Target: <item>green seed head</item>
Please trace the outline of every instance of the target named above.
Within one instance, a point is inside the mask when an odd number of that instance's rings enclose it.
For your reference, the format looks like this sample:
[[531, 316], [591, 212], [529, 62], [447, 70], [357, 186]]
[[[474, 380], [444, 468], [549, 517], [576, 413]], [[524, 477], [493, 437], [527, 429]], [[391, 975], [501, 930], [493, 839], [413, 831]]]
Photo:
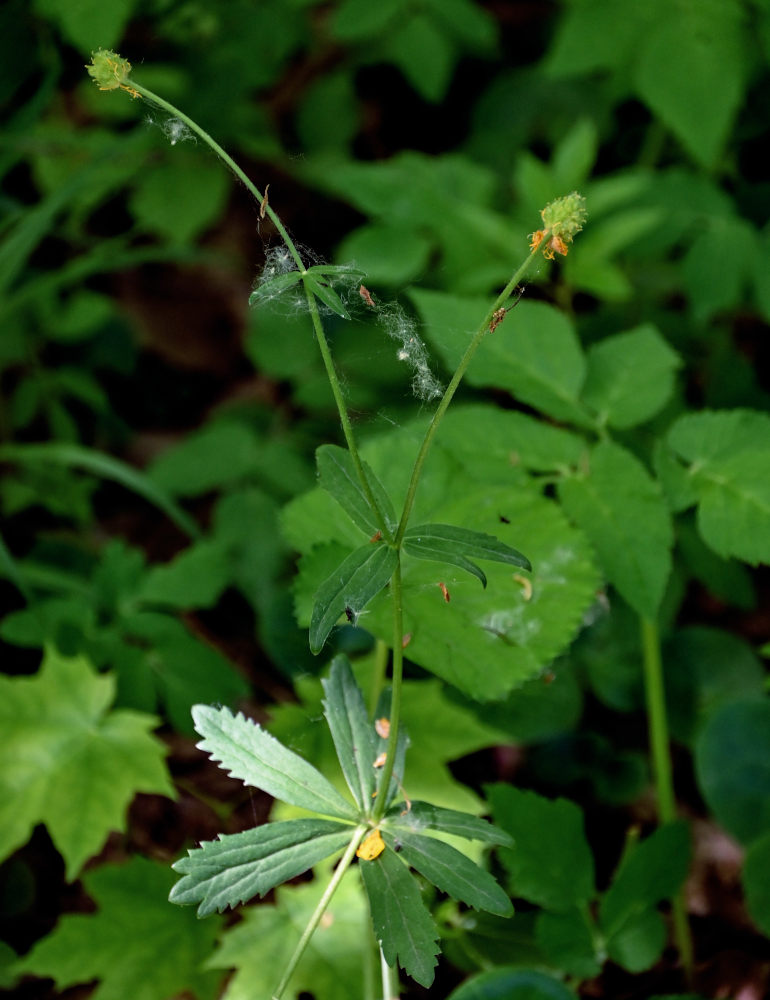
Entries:
[[582, 229], [587, 217], [587, 212], [585, 206], [585, 198], [575, 191], [567, 195], [557, 199], [550, 203], [542, 210], [541, 215], [546, 228], [551, 231], [552, 235], [559, 237], [566, 242], [570, 242], [576, 233]]
[[111, 50], [101, 49], [92, 54], [91, 63], [86, 66], [87, 71], [101, 90], [107, 90], [123, 89], [133, 94], [137, 92], [130, 86], [129, 77], [131, 66], [130, 62]]

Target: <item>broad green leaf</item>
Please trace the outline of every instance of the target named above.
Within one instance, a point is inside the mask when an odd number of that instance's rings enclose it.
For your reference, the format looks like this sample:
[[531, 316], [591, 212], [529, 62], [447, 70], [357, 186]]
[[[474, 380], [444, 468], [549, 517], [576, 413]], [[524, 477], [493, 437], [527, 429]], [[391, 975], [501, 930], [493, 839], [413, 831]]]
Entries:
[[159, 487], [176, 496], [194, 496], [235, 483], [253, 474], [258, 458], [259, 445], [254, 431], [241, 422], [220, 419], [206, 425], [200, 430], [189, 435], [180, 443], [162, 453], [149, 467], [148, 475]]
[[445, 833], [471, 840], [477, 840], [492, 844], [514, 847], [514, 842], [510, 835], [487, 821], [466, 813], [439, 807], [430, 803], [413, 800], [407, 810], [403, 803], [399, 803], [388, 812], [388, 823], [394, 829], [401, 830], [405, 828], [418, 832], [427, 829]]
[[[747, 80], [746, 55], [748, 44], [743, 6], [736, 0], [702, 0], [694, 5], [683, 1], [664, 3], [659, 0], [650, 7], [656, 11], [646, 31], [638, 36], [638, 48], [633, 61], [632, 77], [636, 92], [683, 144], [687, 151], [704, 167], [711, 168], [716, 162], [740, 106]], [[718, 67], [716, 79], [713, 67]]]
[[695, 743], [695, 766], [700, 790], [719, 823], [742, 842], [747, 843], [764, 834], [770, 826], [770, 703], [766, 700], [739, 700], [726, 705], [711, 716]]
[[609, 337], [590, 348], [587, 355], [588, 369], [581, 397], [583, 402], [596, 413], [600, 422], [618, 429], [627, 429], [650, 419], [667, 403], [674, 389], [674, 372], [682, 365], [678, 357], [652, 324], [645, 324], [632, 330]]
[[169, 497], [165, 491], [144, 474], [115, 458], [83, 446], [58, 441], [47, 443], [0, 446], [0, 459], [19, 463], [23, 465], [41, 463], [81, 469], [103, 478], [114, 481], [139, 495], [160, 509], [183, 531], [191, 537], [199, 536], [199, 529], [189, 516]]
[[298, 270], [292, 270], [261, 282], [250, 295], [248, 302], [249, 306], [257, 305], [261, 301], [268, 301], [280, 295], [288, 289], [296, 285], [302, 279], [302, 273]]
[[325, 815], [354, 819], [355, 811], [316, 768], [284, 746], [257, 724], [245, 718], [241, 712], [234, 716], [227, 708], [216, 709], [203, 705], [195, 705], [192, 711], [196, 731], [205, 738], [196, 746], [207, 753], [233, 777], [291, 804]]
[[[522, 300], [510, 313], [496, 331], [485, 338], [468, 371], [466, 378], [469, 384], [505, 389], [521, 401], [559, 420], [575, 423], [579, 426], [591, 426], [592, 421], [581, 405], [579, 397], [585, 375], [586, 363], [579, 341], [569, 320], [552, 306]], [[486, 300], [461, 298], [447, 293], [421, 289], [411, 291], [410, 295], [426, 326], [426, 334], [444, 360], [448, 370], [454, 370], [489, 306]]]
[[212, 540], [205, 540], [185, 549], [167, 564], [153, 566], [145, 576], [139, 591], [139, 599], [147, 603], [183, 609], [212, 607], [230, 581], [229, 555], [224, 546]]
[[[754, 259], [761, 258], [764, 248], [759, 242], [757, 232], [750, 223], [736, 215], [713, 215], [704, 221], [702, 227], [690, 244], [682, 264], [682, 275], [690, 300], [690, 309], [696, 323], [703, 324], [716, 313], [734, 308], [744, 301], [745, 286], [750, 282]], [[725, 246], [731, 246], [731, 253], [725, 256]]]
[[371, 600], [386, 586], [397, 566], [398, 558], [396, 551], [385, 543], [366, 543], [352, 552], [320, 586], [317, 591], [310, 623], [310, 649], [315, 654], [320, 652], [331, 630], [348, 607], [354, 616], [363, 611]]
[[174, 243], [183, 244], [195, 240], [221, 216], [230, 187], [230, 180], [226, 171], [212, 159], [201, 157], [199, 151], [193, 150], [186, 152], [177, 150], [173, 157], [155, 162], [151, 170], [142, 171], [134, 182], [134, 189], [129, 198], [130, 209], [139, 230], [153, 234]]
[[360, 808], [367, 814], [370, 810], [376, 783], [374, 763], [377, 755], [378, 737], [366, 710], [361, 692], [356, 683], [347, 660], [344, 656], [338, 656], [333, 659], [329, 679], [322, 682], [326, 698], [324, 704], [325, 715], [334, 743], [339, 762], [351, 792]]
[[645, 909], [630, 916], [619, 931], [607, 941], [607, 954], [612, 961], [631, 972], [638, 973], [650, 968], [658, 961], [666, 944], [667, 934], [666, 925], [660, 913], [655, 909]]
[[627, 925], [664, 900], [672, 898], [676, 894], [687, 875], [691, 854], [690, 835], [686, 824], [678, 822], [661, 826], [645, 840], [635, 845], [622, 861], [610, 887], [601, 901], [599, 920], [602, 931], [608, 940], [622, 934]]
[[488, 786], [487, 792], [496, 824], [512, 836], [514, 848], [501, 848], [499, 855], [510, 876], [510, 889], [513, 896], [523, 898], [557, 912], [564, 912], [593, 898], [595, 893], [593, 857], [583, 831], [583, 814], [579, 807], [566, 799], [549, 800], [533, 792], [523, 791], [510, 786], [499, 784]]
[[[209, 969], [236, 970], [227, 984], [222, 1000], [252, 1000], [271, 997], [300, 937], [310, 920], [328, 883], [328, 874], [320, 868], [312, 882], [280, 887], [275, 892], [275, 903], [246, 908], [239, 923], [226, 931], [217, 950], [205, 963]], [[365, 896], [356, 871], [349, 871], [344, 877], [320, 923], [314, 932], [284, 995], [289, 1000], [310, 994], [317, 1000], [361, 1000], [361, 972], [370, 944], [370, 936], [365, 929], [370, 920]]]
[[163, 760], [166, 748], [149, 733], [158, 722], [152, 716], [128, 710], [109, 710], [115, 695], [115, 677], [96, 675], [85, 658], [68, 659], [49, 649], [38, 673], [30, 677], [0, 677], [0, 728], [4, 734], [0, 750], [0, 857], [5, 857], [27, 840], [36, 824], [45, 823], [53, 841], [65, 860], [67, 880], [73, 880], [86, 860], [101, 849], [109, 832], [126, 828], [126, 810], [137, 791], [175, 796]]
[[483, 910], [505, 916], [514, 912], [509, 898], [492, 876], [456, 849], [443, 841], [411, 832], [399, 825], [394, 828], [383, 827], [383, 835], [388, 848], [398, 852], [401, 858], [443, 892], [477, 910]]
[[549, 911], [540, 911], [537, 916], [536, 926], [536, 941], [554, 968], [582, 980], [592, 978], [600, 973], [601, 965], [597, 957], [595, 943], [595, 930], [586, 911], [577, 907], [563, 913], [553, 913]]
[[591, 452], [589, 472], [562, 480], [559, 484], [559, 497], [569, 516], [582, 528], [594, 544], [607, 577], [631, 606], [641, 615], [651, 619], [655, 618], [670, 574], [673, 533], [670, 516], [658, 486], [635, 457], [617, 444], [603, 441]]
[[101, 5], [60, 3], [55, 0], [37, 0], [36, 11], [56, 23], [65, 38], [75, 46], [83, 56], [87, 56], [99, 47], [109, 47], [120, 41], [125, 27], [137, 5], [136, 0], [117, 0], [113, 3]]
[[450, 994], [447, 1000], [503, 1000], [576, 1000], [576, 995], [558, 979], [536, 970], [523, 969], [519, 967], [503, 967], [498, 968], [480, 973], [470, 978]]
[[486, 588], [486, 575], [467, 558], [472, 557], [515, 566], [531, 571], [532, 567], [528, 559], [518, 551], [506, 545], [493, 536], [452, 525], [440, 524], [422, 524], [408, 528], [404, 536], [404, 551], [417, 558], [456, 565], [480, 579], [482, 585]]
[[334, 313], [344, 319], [350, 320], [350, 315], [337, 292], [326, 282], [320, 278], [313, 276], [308, 270], [303, 277], [305, 285], [311, 292], [318, 299]]
[[742, 880], [747, 908], [754, 922], [766, 935], [770, 935], [770, 833], [766, 833], [750, 844], [746, 854], [742, 874]]
[[738, 636], [715, 628], [701, 627], [688, 627], [674, 632], [665, 643], [663, 652], [664, 672], [668, 718], [672, 736], [681, 742], [690, 743], [711, 715], [726, 703], [751, 697], [762, 698], [766, 676], [764, 668], [750, 645]]
[[374, 223], [362, 226], [350, 233], [337, 248], [338, 257], [356, 260], [365, 268], [368, 280], [377, 285], [401, 286], [407, 284], [425, 270], [430, 257], [431, 241], [421, 234], [385, 223]]
[[386, 30], [396, 17], [408, 4], [408, 0], [385, 0], [375, 5], [359, 0], [342, 0], [333, 13], [330, 24], [333, 36], [343, 42], [354, 42], [369, 41], [372, 37]]
[[770, 418], [767, 414], [746, 410], [696, 413], [680, 418], [672, 427], [668, 436], [668, 444], [680, 458], [689, 464], [688, 474], [698, 498], [698, 527], [704, 539], [717, 553], [725, 558], [733, 556], [755, 565], [760, 562], [770, 562], [770, 435]]
[[408, 975], [421, 985], [427, 987], [433, 982], [439, 947], [438, 943], [439, 935], [435, 924], [421, 897], [418, 883], [394, 851], [387, 849], [374, 860], [358, 862], [368, 898], [375, 935], [380, 944], [386, 962], [393, 967], [397, 962]]
[[383, 56], [398, 67], [412, 86], [425, 101], [437, 102], [444, 98], [451, 79], [452, 70], [457, 57], [453, 41], [432, 18], [424, 15], [418, 10], [410, 9], [387, 34], [382, 44]]
[[219, 840], [206, 842], [173, 865], [173, 869], [183, 875], [170, 892], [169, 901], [183, 905], [198, 904], [197, 915], [202, 917], [248, 901], [255, 896], [263, 896], [278, 885], [305, 872], [319, 862], [343, 849], [351, 840], [352, 828], [332, 821], [319, 819], [298, 819], [285, 822], [273, 822], [232, 835], [220, 835]]
[[[379, 530], [379, 524], [369, 504], [355, 470], [349, 450], [333, 445], [323, 445], [316, 450], [316, 459], [320, 484], [340, 505], [358, 527], [371, 536]], [[394, 532], [397, 525], [397, 520], [393, 506], [384, 488], [369, 466], [363, 462], [364, 471], [372, 493], [384, 517], [388, 530]]]
[[91, 996], [96, 1000], [162, 1000], [188, 993], [202, 1000], [212, 1000], [219, 995], [220, 977], [201, 969], [202, 959], [212, 951], [220, 925], [220, 920], [199, 921], [192, 910], [168, 906], [168, 895], [174, 876], [165, 864], [157, 864], [141, 857], [136, 857], [121, 866], [105, 865], [83, 875], [84, 886], [99, 908], [94, 914], [65, 914], [51, 933], [40, 941], [16, 964], [17, 973], [52, 978], [61, 990], [96, 979], [100, 980]]

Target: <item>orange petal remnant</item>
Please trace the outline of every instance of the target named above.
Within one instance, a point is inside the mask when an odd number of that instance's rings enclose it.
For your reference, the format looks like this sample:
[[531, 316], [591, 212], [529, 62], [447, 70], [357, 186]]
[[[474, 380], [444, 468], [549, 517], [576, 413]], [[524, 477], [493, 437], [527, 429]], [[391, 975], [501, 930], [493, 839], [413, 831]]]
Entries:
[[439, 582], [438, 585], [442, 593], [445, 602], [449, 603], [451, 598], [447, 587], [444, 582]]
[[513, 574], [513, 579], [521, 585], [524, 599], [526, 601], [531, 600], [533, 592], [531, 580], [519, 574]]
[[377, 735], [386, 740], [389, 736], [390, 730], [390, 723], [388, 718], [382, 717], [384, 718], [377, 719], [374, 724]]
[[385, 849], [385, 844], [378, 829], [375, 829], [363, 840], [356, 852], [356, 856], [360, 859], [368, 861], [376, 859]]
[[373, 766], [377, 768], [384, 766], [387, 756], [386, 752], [382, 752], [376, 759]]
[[359, 288], [359, 293], [366, 305], [370, 307], [375, 308], [375, 303], [368, 289], [362, 284], [361, 284]]

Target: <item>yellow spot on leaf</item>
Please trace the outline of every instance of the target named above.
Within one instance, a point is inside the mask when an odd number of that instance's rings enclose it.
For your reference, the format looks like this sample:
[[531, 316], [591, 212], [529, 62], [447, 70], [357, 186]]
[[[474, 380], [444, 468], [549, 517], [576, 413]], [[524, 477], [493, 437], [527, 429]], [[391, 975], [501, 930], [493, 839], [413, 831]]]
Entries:
[[377, 735], [386, 740], [389, 736], [390, 730], [390, 724], [389, 719], [385, 717], [375, 720], [375, 728]]
[[360, 859], [369, 861], [378, 857], [385, 849], [385, 844], [382, 838], [379, 830], [375, 829], [364, 839], [356, 852], [356, 856]]

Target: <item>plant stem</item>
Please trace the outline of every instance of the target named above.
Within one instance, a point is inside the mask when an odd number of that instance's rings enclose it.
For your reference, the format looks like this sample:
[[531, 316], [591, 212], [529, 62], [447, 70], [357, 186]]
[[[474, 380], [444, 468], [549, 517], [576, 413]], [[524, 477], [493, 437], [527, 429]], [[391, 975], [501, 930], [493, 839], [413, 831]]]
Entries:
[[367, 828], [365, 825], [359, 825], [355, 829], [350, 842], [338, 864], [331, 879], [313, 913], [292, 955], [281, 979], [272, 996], [272, 1000], [279, 1000], [286, 988], [308, 943], [345, 873], [353, 860], [356, 851]]
[[380, 947], [380, 959], [382, 982], [383, 1000], [399, 1000], [399, 988], [396, 970], [387, 963]]
[[[143, 86], [135, 82], [132, 77], [131, 85], [141, 96], [181, 121], [204, 141], [246, 187], [272, 221], [290, 253], [298, 269], [304, 277], [306, 268], [297, 248], [276, 212], [264, 200], [263, 195], [246, 174], [212, 136], [179, 109]], [[305, 284], [305, 289], [312, 322], [337, 407], [344, 435], [363, 491], [375, 515], [384, 538], [391, 540], [391, 534], [386, 525], [384, 517], [377, 504], [363, 470], [336, 372], [320, 318], [315, 297]]]
[[[665, 824], [676, 819], [676, 805], [674, 792], [659, 633], [657, 622], [641, 619], [641, 635], [643, 651], [643, 663], [650, 746], [660, 822]], [[683, 896], [681, 892], [672, 900], [672, 913], [675, 939], [688, 985], [693, 981], [693, 944]]]
[[376, 711], [380, 696], [384, 687], [389, 654], [389, 648], [383, 640], [377, 639], [375, 645], [375, 658], [374, 669], [371, 676], [369, 692], [369, 714], [373, 717]]
[[401, 567], [399, 559], [391, 580], [391, 593], [393, 604], [393, 643], [392, 666], [392, 688], [390, 714], [390, 727], [385, 764], [384, 764], [379, 786], [379, 792], [372, 815], [373, 822], [378, 822], [384, 813], [391, 779], [393, 774], [398, 738], [403, 671], [403, 620]]
[[[414, 464], [399, 525], [394, 542], [398, 548], [403, 538], [413, 506], [421, 472], [429, 450], [439, 425], [465, 373], [483, 338], [487, 334], [495, 312], [504, 306], [537, 255], [539, 250], [534, 249], [514, 274], [488, 311], [472, 338], [460, 362], [437, 407], [426, 433]], [[544, 240], [547, 241], [549, 231], [545, 230]]]

